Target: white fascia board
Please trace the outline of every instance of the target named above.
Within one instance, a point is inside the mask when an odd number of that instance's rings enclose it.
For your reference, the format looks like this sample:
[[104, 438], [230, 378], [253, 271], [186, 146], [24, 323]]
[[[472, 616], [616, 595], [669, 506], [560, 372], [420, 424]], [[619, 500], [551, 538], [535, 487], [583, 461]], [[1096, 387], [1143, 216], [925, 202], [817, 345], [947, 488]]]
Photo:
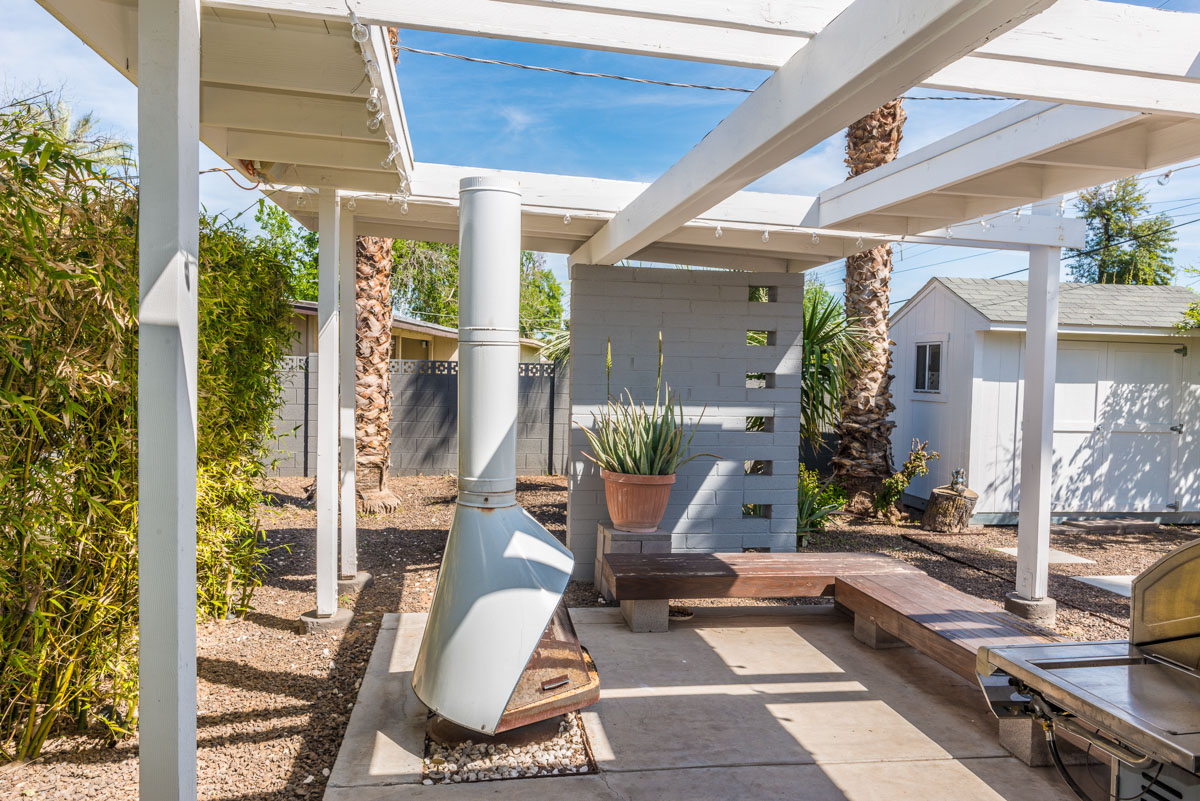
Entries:
[[[1141, 326], [1097, 326], [1078, 324], [1059, 324], [1058, 331], [1060, 340], [1065, 335], [1089, 337], [1148, 337], [1177, 339], [1182, 335], [1190, 335], [1196, 332], [1181, 332], [1173, 328]], [[986, 322], [986, 330], [1004, 333], [1026, 333], [1026, 323], [1002, 322]]]
[[997, 0], [983, 5], [969, 0], [857, 0], [764, 83], [689, 152], [608, 223], [571, 258], [572, 263], [612, 264], [642, 249], [750, 183], [845, 127], [849, 123], [898, 95], [944, 65], [1045, 7], [1052, 0]]
[[400, 148], [396, 166], [402, 174], [411, 179], [413, 172], [414, 156], [398, 83], [396, 64], [385, 27], [371, 26], [367, 45], [372, 56], [380, 68], [378, 83], [384, 112], [384, 126]]
[[[650, 4], [637, 0], [440, 0], [435, 3], [399, 3], [394, 0], [355, 0], [352, 4], [361, 19], [375, 24], [776, 70], [847, 7], [847, 0], [783, 0], [779, 2], [731, 4], [722, 0], [663, 0]], [[1060, 0], [1055, 5], [927, 78], [920, 85], [932, 88], [1194, 116], [1200, 115], [1200, 102], [1194, 90], [1194, 42], [1200, 39], [1200, 15], [1085, 0]], [[344, 0], [205, 0], [210, 7], [251, 9], [329, 19], [345, 19], [347, 12]], [[1102, 73], [1104, 91], [1098, 93], [1096, 73]]]
[[823, 227], [831, 227], [940, 190], [953, 191], [954, 185], [1021, 162], [1052, 150], [1125, 125], [1142, 118], [1139, 113], [1119, 110], [1053, 105], [1029, 101], [937, 142], [821, 192], [819, 222]]
[[1006, 247], [1009, 243], [1020, 242], [1020, 249], [1033, 245], [1064, 248], [1082, 248], [1086, 243], [1087, 226], [1083, 219], [1027, 214], [1015, 219], [1010, 216], [985, 221], [986, 229], [978, 221], [961, 223], [930, 231], [925, 235], [905, 238], [904, 242], [918, 242], [936, 240], [938, 244], [955, 244], [962, 246], [985, 248], [1017, 249]]

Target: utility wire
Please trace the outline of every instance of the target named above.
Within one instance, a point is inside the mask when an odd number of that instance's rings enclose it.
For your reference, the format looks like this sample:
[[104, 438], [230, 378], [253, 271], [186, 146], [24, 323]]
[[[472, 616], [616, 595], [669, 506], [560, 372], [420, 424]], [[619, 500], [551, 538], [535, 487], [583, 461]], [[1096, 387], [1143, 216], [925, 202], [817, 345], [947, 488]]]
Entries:
[[[754, 88], [686, 83], [635, 77], [606, 73], [586, 72], [552, 67], [532, 65], [509, 61], [469, 56], [462, 54], [416, 48], [401, 44], [393, 46], [402, 51], [422, 55], [447, 58], [474, 63], [496, 65], [533, 71], [581, 77], [598, 78], [669, 87], [745, 93], [754, 93]], [[916, 101], [934, 100], [1009, 101], [1017, 98], [981, 96], [905, 96], [900, 99]]]

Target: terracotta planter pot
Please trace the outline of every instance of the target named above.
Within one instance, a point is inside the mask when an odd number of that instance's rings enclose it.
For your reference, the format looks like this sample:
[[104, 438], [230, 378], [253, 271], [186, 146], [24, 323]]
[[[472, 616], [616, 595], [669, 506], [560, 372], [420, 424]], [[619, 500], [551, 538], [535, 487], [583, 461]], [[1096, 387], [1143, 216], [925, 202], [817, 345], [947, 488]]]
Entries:
[[658, 529], [666, 510], [672, 486], [676, 479], [675, 474], [649, 476], [625, 474], [601, 470], [601, 475], [604, 480], [607, 506], [614, 528], [637, 533], [652, 533]]

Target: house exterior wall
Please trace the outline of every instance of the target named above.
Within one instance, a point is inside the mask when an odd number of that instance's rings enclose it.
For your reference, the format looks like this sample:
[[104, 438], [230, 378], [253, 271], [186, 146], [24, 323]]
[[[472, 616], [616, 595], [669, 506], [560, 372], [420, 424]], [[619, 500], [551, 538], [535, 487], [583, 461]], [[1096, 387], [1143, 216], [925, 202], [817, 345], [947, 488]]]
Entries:
[[981, 332], [976, 334], [978, 359], [976, 363], [970, 422], [971, 447], [968, 485], [980, 495], [975, 514], [1009, 512], [1017, 509], [1019, 480], [1021, 402], [1023, 383], [1024, 335], [1016, 332]]
[[[588, 444], [582, 430], [606, 401], [605, 350], [611, 339], [613, 366], [610, 386], [614, 395], [628, 387], [636, 400], [653, 400], [657, 369], [659, 331], [663, 337], [664, 379], [680, 396], [689, 427], [704, 412], [692, 445], [693, 452], [713, 452], [721, 458], [698, 458], [680, 469], [662, 528], [671, 532], [674, 551], [739, 552], [748, 547], [790, 552], [795, 548], [803, 282], [802, 275], [575, 265], [571, 269], [572, 348], [570, 373], [571, 415], [567, 543], [575, 555], [575, 578], [593, 579], [598, 522], [609, 522], [599, 470], [582, 455]], [[775, 286], [774, 302], [750, 303], [748, 298], [750, 286]], [[773, 331], [775, 344], [755, 348], [746, 344], [747, 331]], [[771, 432], [746, 432], [746, 418], [757, 415], [772, 418]], [[745, 475], [745, 460], [771, 460], [771, 475]], [[774, 373], [773, 387], [747, 387], [748, 372]], [[770, 517], [743, 517], [743, 504], [770, 505]]]
[[[893, 418], [896, 424], [892, 436], [894, 467], [898, 470], [907, 457], [913, 438], [928, 442], [930, 450], [940, 453], [941, 458], [930, 463], [930, 474], [912, 481], [906, 493], [910, 496], [925, 499], [933, 487], [948, 484], [955, 469], [968, 469], [968, 484], [974, 488], [975, 483], [970, 472], [971, 446], [971, 415], [976, 353], [976, 332], [982, 327], [983, 318], [951, 292], [935, 284], [928, 292], [911, 302], [916, 304], [890, 324], [890, 335], [893, 342], [893, 402], [896, 408]], [[916, 345], [930, 342], [942, 344], [941, 389], [939, 393], [919, 393], [914, 390]]]

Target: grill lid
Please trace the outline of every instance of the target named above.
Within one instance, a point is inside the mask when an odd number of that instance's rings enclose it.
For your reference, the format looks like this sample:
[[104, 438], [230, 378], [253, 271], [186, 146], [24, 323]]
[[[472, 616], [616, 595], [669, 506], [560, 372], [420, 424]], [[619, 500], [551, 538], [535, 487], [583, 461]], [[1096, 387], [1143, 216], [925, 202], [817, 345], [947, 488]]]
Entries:
[[1140, 574], [1132, 583], [1131, 602], [1131, 643], [1145, 652], [1170, 661], [1193, 671], [1200, 671], [1200, 539], [1172, 551]]

